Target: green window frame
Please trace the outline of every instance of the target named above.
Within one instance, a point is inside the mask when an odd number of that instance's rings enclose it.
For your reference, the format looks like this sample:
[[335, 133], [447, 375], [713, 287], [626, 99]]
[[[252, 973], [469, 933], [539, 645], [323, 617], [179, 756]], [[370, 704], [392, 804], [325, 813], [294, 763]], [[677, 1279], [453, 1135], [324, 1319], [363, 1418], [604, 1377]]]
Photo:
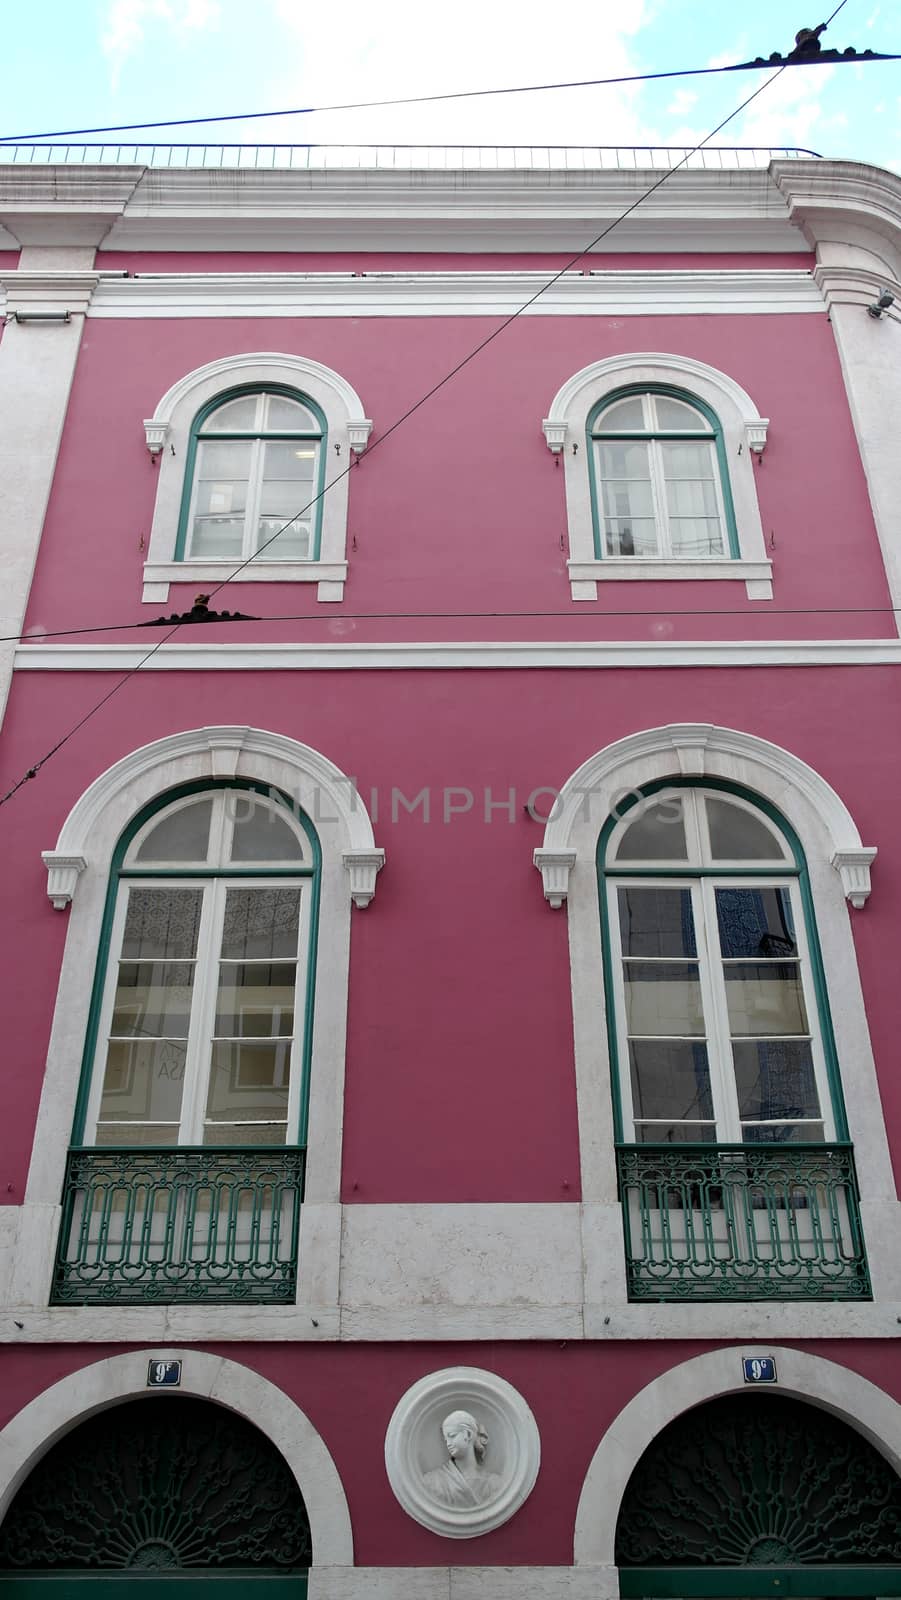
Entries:
[[[739, 559], [741, 555], [722, 427], [716, 412], [695, 394], [676, 386], [631, 384], [610, 391], [592, 407], [587, 418], [586, 443], [595, 559], [618, 559], [692, 561]], [[709, 477], [722, 544], [717, 551], [680, 553], [671, 528], [676, 519], [669, 506], [669, 490], [676, 481], [666, 471], [665, 446], [680, 443], [709, 444], [714, 470]], [[654, 523], [655, 548], [623, 550], [625, 538], [634, 539], [634, 528], [607, 529], [607, 523], [639, 520], [628, 511], [614, 512], [604, 504], [604, 476], [600, 460], [602, 448], [629, 443], [646, 444], [646, 508], [643, 520]], [[698, 414], [703, 421], [698, 427], [678, 429], [661, 425], [656, 410], [656, 398], [675, 400]], [[618, 403], [634, 398], [642, 402], [643, 426], [603, 431], [600, 426], [605, 415]], [[607, 546], [615, 537], [621, 548], [616, 552]]]
[[[112, 967], [120, 959], [114, 936], [122, 923], [122, 900], [130, 885], [194, 887], [222, 894], [229, 884], [250, 887], [307, 884], [308, 901], [297, 953], [296, 1011], [291, 1073], [298, 1075], [290, 1097], [297, 1111], [285, 1128], [284, 1148], [306, 1148], [321, 873], [321, 848], [317, 833], [307, 817], [289, 796], [264, 785], [242, 780], [212, 780], [187, 783], [171, 789], [143, 808], [122, 832], [113, 855], [103, 916], [72, 1136], [73, 1148], [98, 1148], [89, 1136], [95, 1132], [91, 1124], [106, 1060], [101, 1032], [104, 1015], [111, 1010]], [[237, 863], [159, 867], [128, 860], [131, 845], [151, 821], [188, 798], [206, 796], [234, 795], [236, 806], [258, 795], [266, 808], [289, 817], [306, 845], [304, 862], [278, 866]], [[207, 986], [220, 961], [220, 949], [197, 950], [197, 970], [205, 970]], [[178, 1148], [190, 1142], [181, 1137], [185, 1127], [180, 1120]], [[209, 1060], [206, 1065], [207, 1084], [211, 1069]], [[192, 1010], [192, 1028], [197, 1024]]]
[[[328, 446], [327, 420], [321, 407], [307, 395], [286, 385], [274, 383], [236, 386], [217, 395], [196, 414], [190, 431], [175, 550], [175, 561], [243, 560], [276, 561], [317, 561], [320, 555], [322, 502]], [[219, 484], [207, 477], [209, 505], [204, 514], [234, 524], [240, 523], [240, 549], [236, 549], [233, 533], [231, 547], [224, 550], [194, 548], [194, 532], [202, 486], [201, 473], [211, 447], [231, 444], [245, 446], [246, 476], [238, 481], [223, 471]], [[274, 476], [267, 471], [268, 446], [298, 445], [293, 453], [310, 459], [311, 471], [297, 478], [297, 489], [285, 489], [286, 505], [268, 511], [264, 505], [267, 487], [274, 488]], [[268, 399], [285, 399], [308, 411], [315, 427], [268, 427]], [[216, 413], [233, 402], [244, 399], [257, 399], [256, 415], [252, 427], [215, 429], [211, 425]], [[270, 523], [287, 530], [305, 513], [298, 525], [307, 542], [303, 554], [288, 549]], [[246, 483], [244, 503], [231, 512], [231, 502], [238, 483]], [[219, 511], [211, 510], [218, 495]]]
[[[798, 836], [778, 810], [760, 796], [736, 784], [711, 778], [660, 780], [640, 787], [626, 798], [604, 824], [597, 843], [597, 861], [603, 964], [616, 1135], [618, 1144], [637, 1143], [627, 1123], [623, 1084], [628, 1065], [624, 1060], [625, 1033], [617, 962], [620, 945], [612, 904], [618, 886], [625, 884], [703, 886], [789, 887], [796, 924], [800, 961], [807, 969], [808, 1013], [812, 1039], [819, 1059], [820, 1118], [825, 1125], [820, 1136], [845, 1143], [849, 1136], [806, 858]], [[720, 866], [695, 862], [631, 865], [609, 859], [611, 843], [633, 810], [656, 795], [704, 794], [734, 799], [766, 820], [782, 837], [787, 852], [779, 866]], [[717, 945], [708, 904], [697, 929], [698, 944]], [[730, 1127], [725, 1139], [721, 1131], [722, 1111], [716, 1103], [713, 1118], [718, 1130], [707, 1144], [735, 1142], [736, 1128]], [[711, 1036], [708, 1017], [706, 1038], [721, 1052], [728, 1047], [721, 1028]], [[711, 1065], [722, 1081], [730, 1064], [722, 1060]], [[710, 968], [716, 966], [716, 956], [707, 954]]]

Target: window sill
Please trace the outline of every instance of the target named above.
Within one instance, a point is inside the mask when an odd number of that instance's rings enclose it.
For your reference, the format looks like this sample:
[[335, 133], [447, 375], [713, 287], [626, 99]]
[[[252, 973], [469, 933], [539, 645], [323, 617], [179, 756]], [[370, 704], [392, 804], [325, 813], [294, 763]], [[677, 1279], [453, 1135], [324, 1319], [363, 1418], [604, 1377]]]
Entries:
[[[346, 562], [322, 561], [253, 561], [238, 574], [237, 582], [265, 582], [316, 583], [318, 587], [317, 599], [321, 602], [342, 601], [348, 566]], [[142, 602], [159, 603], [168, 601], [170, 584], [175, 583], [220, 583], [231, 576], [238, 563], [232, 560], [190, 560], [186, 561], [148, 562], [144, 564]]]
[[748, 598], [754, 600], [772, 600], [772, 563], [768, 560], [729, 559], [717, 558], [685, 561], [620, 557], [589, 561], [572, 561], [567, 562], [572, 600], [596, 600], [598, 581], [669, 581], [740, 580], [745, 583]]

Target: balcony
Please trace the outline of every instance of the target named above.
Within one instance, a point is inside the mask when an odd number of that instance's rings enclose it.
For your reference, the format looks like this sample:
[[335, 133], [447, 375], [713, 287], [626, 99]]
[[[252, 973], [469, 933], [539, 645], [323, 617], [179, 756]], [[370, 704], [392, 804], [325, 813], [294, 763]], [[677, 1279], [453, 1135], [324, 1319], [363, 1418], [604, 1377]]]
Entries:
[[295, 1300], [299, 1222], [306, 1152], [296, 1148], [262, 1149], [251, 1145], [238, 1149], [198, 1148], [76, 1149], [69, 1152], [63, 1196], [60, 1236], [51, 1302], [56, 1305], [218, 1303], [285, 1304]]
[[617, 1152], [619, 1189], [623, 1207], [629, 1298], [634, 1301], [869, 1300], [869, 1279], [860, 1226], [853, 1156], [850, 1145], [798, 1144], [775, 1147], [750, 1145], [620, 1146]]

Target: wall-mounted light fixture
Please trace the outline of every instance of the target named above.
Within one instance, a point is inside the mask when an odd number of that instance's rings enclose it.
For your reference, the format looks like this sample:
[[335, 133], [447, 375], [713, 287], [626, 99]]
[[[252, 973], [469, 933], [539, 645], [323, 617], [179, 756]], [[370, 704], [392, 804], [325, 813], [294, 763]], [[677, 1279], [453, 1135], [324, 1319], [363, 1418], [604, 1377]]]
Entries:
[[12, 315], [17, 323], [33, 322], [54, 323], [68, 323], [72, 319], [69, 310], [54, 311], [24, 310], [15, 310]]
[[885, 288], [874, 303], [868, 305], [866, 308], [868, 315], [875, 319], [880, 319], [884, 311], [890, 308], [895, 300], [895, 295]]

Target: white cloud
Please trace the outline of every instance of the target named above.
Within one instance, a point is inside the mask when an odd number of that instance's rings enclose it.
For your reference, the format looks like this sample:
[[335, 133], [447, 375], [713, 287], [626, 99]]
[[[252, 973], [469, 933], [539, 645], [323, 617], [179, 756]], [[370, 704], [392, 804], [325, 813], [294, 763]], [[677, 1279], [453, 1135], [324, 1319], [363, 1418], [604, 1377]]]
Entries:
[[[274, 14], [283, 27], [279, 74], [261, 87], [260, 102], [276, 105], [336, 103], [625, 75], [641, 71], [631, 44], [652, 13], [650, 0], [632, 0], [617, 8], [596, 5], [596, 0], [572, 0], [563, 25], [549, 29], [546, 11], [533, 0], [461, 0], [452, 8], [427, 8], [417, 0], [387, 0], [377, 9], [367, 0], [344, 0], [339, 47], [336, 43], [334, 16], [327, 7], [315, 7], [298, 0], [257, 0], [260, 8]], [[266, 142], [283, 138], [342, 143], [400, 143], [639, 144], [648, 140], [637, 107], [640, 84], [494, 97], [423, 106], [330, 114], [267, 127]]]
[[683, 116], [694, 107], [698, 99], [698, 93], [689, 89], [678, 89], [675, 94], [671, 103], [667, 108], [668, 115], [677, 116]]
[[148, 24], [156, 40], [160, 28], [165, 29], [170, 37], [186, 37], [218, 26], [220, 14], [218, 0], [110, 0], [101, 39], [102, 50], [111, 63], [113, 83], [117, 82], [125, 61], [142, 49]]

